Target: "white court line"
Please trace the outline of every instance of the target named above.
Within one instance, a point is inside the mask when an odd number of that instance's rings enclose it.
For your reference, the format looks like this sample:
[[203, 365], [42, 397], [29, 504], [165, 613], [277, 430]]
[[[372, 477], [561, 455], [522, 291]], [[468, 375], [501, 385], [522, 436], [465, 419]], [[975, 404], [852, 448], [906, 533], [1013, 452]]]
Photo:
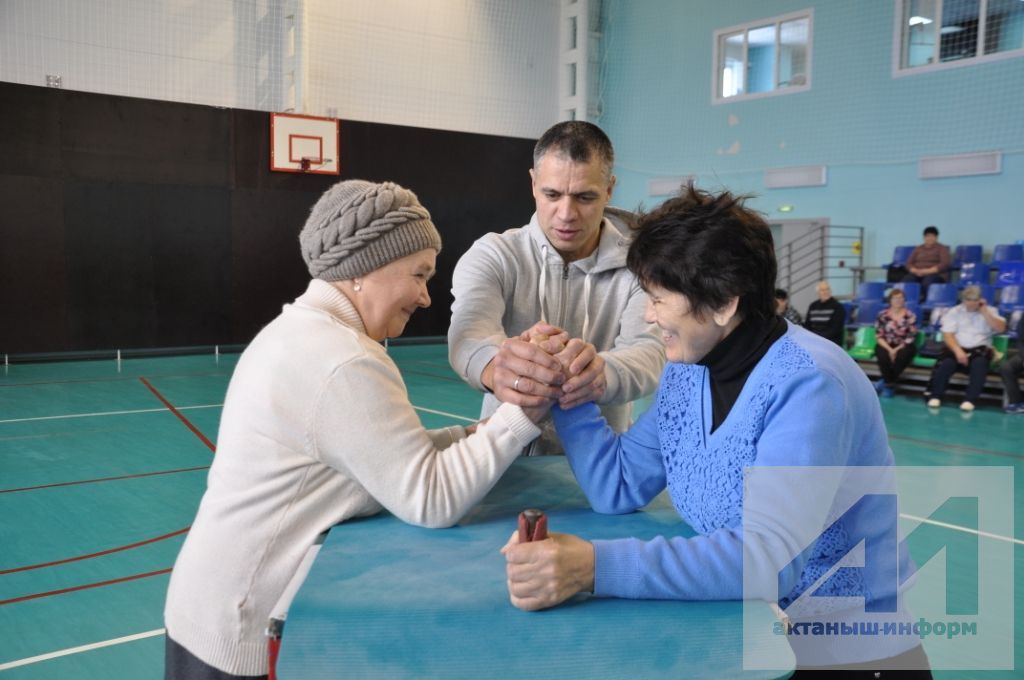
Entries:
[[65, 656], [152, 637], [165, 634], [165, 628], [153, 630], [122, 637], [61, 650], [0, 664], [0, 672], [27, 665]]
[[[45, 654], [0, 664], [0, 671], [2, 671], [51, 659], [142, 639], [164, 634], [166, 629], [154, 630], [114, 639], [57, 651]], [[1024, 545], [1024, 540], [1012, 538], [946, 523], [901, 513], [901, 517], [954, 530], [970, 533], [989, 538], [1011, 542]], [[430, 410], [419, 407], [414, 408], [466, 420], [464, 417]], [[776, 605], [772, 605], [777, 614], [779, 610]]]
[[[167, 408], [161, 407], [159, 408], [87, 413], [32, 417], [0, 420], [1, 424], [38, 421], [119, 415], [165, 412]], [[449, 417], [468, 422], [477, 422], [476, 418], [470, 418], [455, 414], [413, 405], [413, 409]], [[192, 406], [176, 407], [180, 411], [223, 407], [223, 404], [210, 404]]]
[[1024, 540], [995, 534], [944, 522], [929, 519], [903, 513], [900, 513], [900, 517], [920, 522], [967, 533], [983, 537], [1024, 545]]
[[[158, 408], [88, 413], [45, 416], [0, 420], [0, 424], [39, 421], [78, 418], [136, 414], [162, 412], [167, 412], [166, 406]], [[215, 408], [223, 406], [223, 404], [212, 404], [208, 405], [198, 405], [194, 406], [176, 407], [180, 411], [199, 409]]]
[[477, 422], [478, 419], [465, 417], [460, 415], [450, 413], [413, 405], [413, 408], [416, 410], [449, 417], [468, 422]]

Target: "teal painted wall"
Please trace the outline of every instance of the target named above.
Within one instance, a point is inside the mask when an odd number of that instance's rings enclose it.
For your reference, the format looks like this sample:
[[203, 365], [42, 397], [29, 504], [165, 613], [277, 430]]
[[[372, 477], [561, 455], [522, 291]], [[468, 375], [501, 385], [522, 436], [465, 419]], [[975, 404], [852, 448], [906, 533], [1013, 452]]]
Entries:
[[[615, 143], [618, 182], [614, 202], [622, 207], [652, 206], [665, 198], [648, 196], [647, 182], [654, 177], [696, 175], [700, 186], [758, 194], [751, 204], [775, 219], [829, 218], [833, 224], [865, 226], [865, 263], [886, 262], [895, 245], [919, 243], [923, 226], [937, 224], [945, 244], [982, 243], [988, 253], [995, 244], [1024, 239], [1024, 58], [1019, 57], [894, 79], [892, 63], [895, 3], [887, 0], [798, 2], [790, 0], [604, 0], [602, 5], [603, 89], [601, 124]], [[724, 104], [711, 104], [714, 30], [813, 8], [811, 88], [806, 92]], [[1004, 169], [997, 175], [931, 180], [917, 179], [917, 160], [925, 156], [1001, 149]], [[826, 187], [773, 190], [763, 188], [764, 168], [827, 164], [829, 181]], [[792, 213], [778, 213], [779, 205], [793, 205]]]

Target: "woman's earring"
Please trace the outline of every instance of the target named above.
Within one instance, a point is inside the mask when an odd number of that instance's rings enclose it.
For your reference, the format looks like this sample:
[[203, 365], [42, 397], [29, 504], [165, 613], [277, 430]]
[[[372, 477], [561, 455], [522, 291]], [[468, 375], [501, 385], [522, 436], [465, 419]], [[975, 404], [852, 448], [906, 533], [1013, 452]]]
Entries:
[[357, 283], [354, 283], [353, 287], [356, 292], [362, 291], [361, 290], [361, 284]]

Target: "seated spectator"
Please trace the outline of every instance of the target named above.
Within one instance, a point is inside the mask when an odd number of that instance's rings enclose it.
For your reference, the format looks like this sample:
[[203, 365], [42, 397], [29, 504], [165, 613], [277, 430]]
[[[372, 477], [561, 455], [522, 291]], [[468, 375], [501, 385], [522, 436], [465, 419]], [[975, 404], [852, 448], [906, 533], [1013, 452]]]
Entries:
[[927, 395], [929, 407], [936, 408], [941, 405], [941, 400], [950, 379], [955, 371], [960, 370], [967, 372], [969, 377], [965, 398], [959, 407], [965, 411], [973, 411], [983, 388], [989, 364], [992, 358], [992, 335], [1006, 331], [1006, 322], [981, 296], [980, 286], [969, 286], [964, 289], [962, 303], [952, 308], [943, 318], [942, 325], [943, 339], [947, 346], [936, 363]]
[[916, 344], [917, 322], [915, 314], [907, 308], [904, 291], [894, 288], [888, 295], [889, 308], [881, 311], [876, 321], [876, 343], [875, 352], [882, 378], [874, 384], [876, 389], [882, 397], [892, 397], [894, 388], [899, 376], [909, 364], [916, 354]]
[[803, 326], [803, 319], [799, 312], [790, 306], [788, 302], [788, 291], [776, 287], [775, 291], [776, 313], [795, 325]]
[[906, 265], [908, 272], [903, 278], [903, 282], [917, 282], [921, 284], [921, 302], [926, 299], [928, 287], [933, 283], [944, 283], [948, 281], [948, 274], [951, 264], [951, 257], [949, 247], [938, 242], [939, 230], [934, 226], [929, 226], [924, 229], [923, 234], [924, 243], [915, 248], [908, 259]]
[[841, 347], [844, 345], [845, 319], [845, 308], [832, 295], [832, 291], [829, 283], [821, 280], [817, 285], [818, 300], [811, 303], [808, 309], [804, 323], [804, 327], [814, 333], [830, 340]]
[[1024, 414], [1024, 402], [1018, 380], [1024, 370], [1024, 315], [1022, 315], [1016, 329], [1017, 354], [1011, 358], [1004, 359], [1000, 367], [1000, 373], [1004, 386], [1007, 402], [1004, 411], [1008, 413]]

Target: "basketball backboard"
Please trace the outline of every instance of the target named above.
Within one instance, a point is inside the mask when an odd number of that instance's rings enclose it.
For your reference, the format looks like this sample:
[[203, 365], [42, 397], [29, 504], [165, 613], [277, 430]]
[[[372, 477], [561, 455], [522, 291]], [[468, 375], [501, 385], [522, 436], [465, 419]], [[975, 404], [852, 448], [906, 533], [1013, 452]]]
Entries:
[[271, 113], [270, 128], [271, 136], [270, 155], [271, 171], [319, 174], [340, 175], [339, 121], [335, 119], [286, 113]]

